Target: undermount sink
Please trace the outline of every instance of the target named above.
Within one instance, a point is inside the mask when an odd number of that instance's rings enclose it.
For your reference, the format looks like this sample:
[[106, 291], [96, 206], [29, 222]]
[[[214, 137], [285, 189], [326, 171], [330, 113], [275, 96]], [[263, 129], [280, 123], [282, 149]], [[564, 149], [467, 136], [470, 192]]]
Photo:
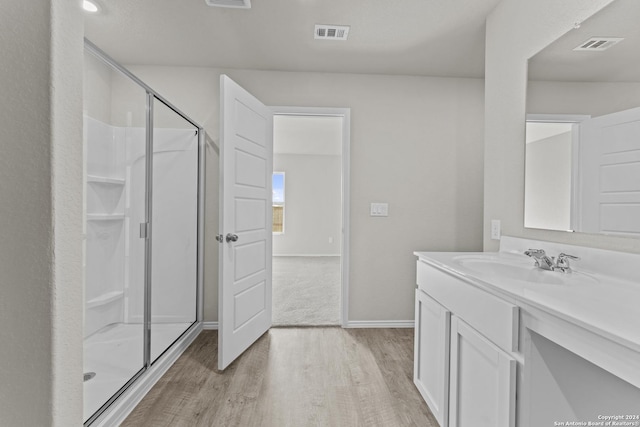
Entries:
[[509, 260], [493, 255], [481, 256], [475, 255], [473, 256], [461, 256], [454, 258], [454, 262], [466, 269], [483, 277], [500, 278], [505, 278], [524, 282], [555, 285], [575, 285], [599, 282], [593, 276], [574, 271], [566, 273], [555, 271], [551, 271], [545, 270], [535, 267], [533, 263], [526, 263], [520, 260]]

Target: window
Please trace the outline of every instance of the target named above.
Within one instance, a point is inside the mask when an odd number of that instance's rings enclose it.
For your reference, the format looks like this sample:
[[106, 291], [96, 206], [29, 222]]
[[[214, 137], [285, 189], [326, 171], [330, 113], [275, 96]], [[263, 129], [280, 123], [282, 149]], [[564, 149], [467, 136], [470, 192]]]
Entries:
[[274, 172], [272, 180], [272, 198], [273, 220], [272, 229], [273, 233], [284, 233], [284, 218], [285, 196], [285, 172]]

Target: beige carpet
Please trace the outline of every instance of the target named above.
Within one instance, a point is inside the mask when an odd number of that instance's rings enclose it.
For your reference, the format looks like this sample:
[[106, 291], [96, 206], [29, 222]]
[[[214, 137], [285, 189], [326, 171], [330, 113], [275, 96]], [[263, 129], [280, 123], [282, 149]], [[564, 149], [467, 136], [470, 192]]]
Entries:
[[273, 292], [272, 301], [274, 326], [299, 326], [340, 325], [340, 294], [341, 290], [340, 275], [340, 257], [285, 257], [275, 256], [273, 260]]

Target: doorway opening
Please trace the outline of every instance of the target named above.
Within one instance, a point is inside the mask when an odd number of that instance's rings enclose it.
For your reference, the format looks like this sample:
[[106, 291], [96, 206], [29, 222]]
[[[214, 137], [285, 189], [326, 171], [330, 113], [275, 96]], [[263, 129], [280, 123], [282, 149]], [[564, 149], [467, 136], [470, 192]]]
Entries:
[[[579, 227], [580, 220], [578, 207], [580, 203], [580, 138], [582, 123], [590, 118], [587, 115], [529, 114], [526, 121], [525, 168], [525, 176], [524, 227], [565, 231], [573, 231]], [[552, 191], [540, 191], [546, 188], [552, 188]]]
[[289, 108], [275, 107], [274, 111], [273, 176], [273, 276], [272, 317], [274, 326], [309, 326], [344, 325], [347, 319], [348, 255], [348, 197], [349, 109]]

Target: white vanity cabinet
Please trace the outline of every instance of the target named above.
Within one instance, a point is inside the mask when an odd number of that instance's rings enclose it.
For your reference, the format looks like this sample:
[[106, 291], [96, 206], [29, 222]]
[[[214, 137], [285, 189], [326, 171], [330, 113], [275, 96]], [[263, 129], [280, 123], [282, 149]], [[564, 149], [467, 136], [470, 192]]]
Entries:
[[[442, 427], [539, 427], [567, 421], [596, 425], [610, 414], [635, 424], [640, 418], [640, 321], [637, 314], [640, 297], [640, 255], [502, 236], [499, 252], [418, 252], [417, 274], [414, 382]], [[581, 258], [580, 264], [569, 273], [538, 269], [523, 253], [529, 248], [542, 248], [548, 253], [571, 253]]]
[[516, 359], [509, 354], [517, 350], [518, 324], [518, 308], [512, 303], [501, 299], [419, 260], [417, 266], [417, 272], [414, 382], [434, 415], [442, 427], [515, 427], [516, 389]]

